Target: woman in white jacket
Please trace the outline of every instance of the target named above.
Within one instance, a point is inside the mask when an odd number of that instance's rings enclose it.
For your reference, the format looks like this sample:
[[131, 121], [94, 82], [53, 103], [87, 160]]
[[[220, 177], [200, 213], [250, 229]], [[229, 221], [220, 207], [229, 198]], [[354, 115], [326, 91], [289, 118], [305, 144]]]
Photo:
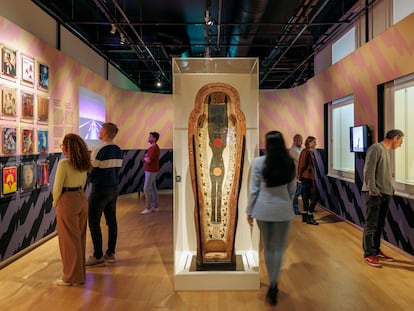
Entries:
[[294, 215], [292, 208], [292, 198], [294, 194], [296, 185], [295, 180], [295, 165], [294, 161], [290, 156], [281, 133], [277, 131], [271, 131], [266, 134], [266, 155], [255, 158], [252, 165], [250, 185], [250, 191], [246, 213], [249, 224], [252, 225], [255, 218], [260, 230], [264, 248], [264, 257], [267, 269], [269, 281], [269, 289], [265, 300], [272, 305], [277, 304], [278, 283], [278, 279], [284, 251], [284, 246], [289, 227]]

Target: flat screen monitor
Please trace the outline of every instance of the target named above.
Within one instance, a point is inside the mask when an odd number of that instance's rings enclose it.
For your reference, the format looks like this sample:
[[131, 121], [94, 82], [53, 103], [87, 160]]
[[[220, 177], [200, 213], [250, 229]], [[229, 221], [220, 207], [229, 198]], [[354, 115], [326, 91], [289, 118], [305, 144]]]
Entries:
[[356, 126], [350, 127], [350, 151], [353, 152], [366, 152], [371, 143], [371, 134], [368, 126], [366, 125], [359, 125], [361, 126]]

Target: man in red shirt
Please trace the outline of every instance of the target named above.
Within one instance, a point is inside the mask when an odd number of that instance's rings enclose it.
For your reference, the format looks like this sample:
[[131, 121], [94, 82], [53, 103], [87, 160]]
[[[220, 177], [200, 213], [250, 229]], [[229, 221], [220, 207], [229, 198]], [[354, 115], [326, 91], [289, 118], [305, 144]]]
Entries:
[[[148, 139], [148, 141], [151, 145], [144, 155], [141, 160], [144, 164], [144, 168], [145, 176], [144, 186], [143, 190], [145, 195], [146, 205], [145, 209], [141, 211], [141, 216], [153, 212], [158, 212], [158, 196], [156, 182], [156, 177], [159, 170], [159, 166], [160, 150], [157, 144], [159, 137], [159, 132], [150, 132]], [[151, 198], [152, 200], [152, 209], [151, 206]]]

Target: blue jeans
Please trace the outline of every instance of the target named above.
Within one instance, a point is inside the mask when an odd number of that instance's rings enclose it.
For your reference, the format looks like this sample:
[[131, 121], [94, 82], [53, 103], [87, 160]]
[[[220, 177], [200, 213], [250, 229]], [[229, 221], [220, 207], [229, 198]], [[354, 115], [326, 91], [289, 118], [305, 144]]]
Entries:
[[264, 249], [264, 257], [267, 270], [268, 274], [269, 284], [271, 288], [277, 284], [283, 257], [285, 247], [285, 243], [288, 232], [290, 225], [290, 221], [284, 222], [271, 222], [256, 220], [261, 233]]
[[152, 199], [152, 207], [154, 208], [158, 208], [158, 195], [157, 191], [156, 180], [157, 172], [149, 172], [145, 171], [145, 178], [143, 190], [144, 192], [146, 203], [146, 207], [147, 209], [151, 209], [151, 197]]
[[115, 250], [117, 238], [116, 202], [118, 195], [118, 189], [116, 185], [115, 187], [110, 187], [99, 189], [93, 187], [89, 199], [89, 205], [88, 218], [90, 231], [94, 249], [94, 257], [98, 259], [103, 256], [102, 241], [102, 233], [100, 225], [102, 214], [103, 212], [108, 228], [108, 248], [106, 252], [108, 254], [115, 254]]
[[296, 189], [295, 193], [293, 197], [293, 210], [296, 211], [294, 212], [299, 211], [298, 198], [300, 194], [301, 196], [302, 190], [302, 183], [297, 182], [296, 185]]
[[363, 234], [363, 243], [364, 257], [370, 256], [374, 256], [378, 254], [380, 250], [381, 235], [385, 225], [385, 220], [388, 212], [390, 199], [389, 195], [382, 194], [382, 196], [371, 196], [366, 192], [366, 217]]

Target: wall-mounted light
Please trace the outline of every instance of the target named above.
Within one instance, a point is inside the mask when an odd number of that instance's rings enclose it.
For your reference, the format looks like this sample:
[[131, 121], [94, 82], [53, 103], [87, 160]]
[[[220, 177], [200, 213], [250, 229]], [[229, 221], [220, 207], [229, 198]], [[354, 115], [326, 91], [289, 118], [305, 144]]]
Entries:
[[116, 30], [116, 25], [115, 24], [111, 24], [111, 28], [110, 32], [111, 34], [115, 34]]

